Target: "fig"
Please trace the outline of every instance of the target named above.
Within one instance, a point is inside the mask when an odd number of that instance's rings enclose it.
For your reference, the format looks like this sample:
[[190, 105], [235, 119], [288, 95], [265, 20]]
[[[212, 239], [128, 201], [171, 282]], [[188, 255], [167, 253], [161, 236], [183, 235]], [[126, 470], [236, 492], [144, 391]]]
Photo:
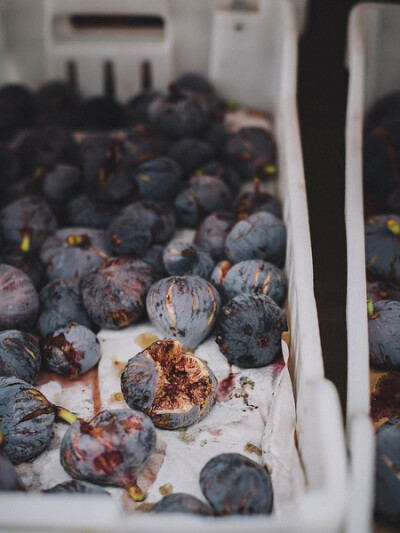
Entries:
[[0, 376], [9, 376], [16, 377], [30, 383], [34, 383], [39, 372], [41, 361], [41, 355], [39, 345], [32, 336], [27, 333], [16, 330], [7, 330], [0, 332]]
[[371, 365], [386, 370], [400, 370], [400, 332], [399, 328], [400, 302], [387, 300], [382, 300], [374, 303], [369, 298], [367, 302], [368, 318], [369, 350]]
[[6, 455], [4, 451], [4, 435], [0, 430], [0, 491], [26, 491], [26, 488], [20, 478], [15, 468]]
[[60, 483], [48, 489], [41, 491], [46, 494], [60, 493], [83, 494], [110, 495], [108, 492], [101, 488], [93, 485], [89, 483], [83, 481], [73, 480]]
[[391, 419], [383, 424], [377, 431], [376, 436], [376, 470], [375, 493], [375, 510], [378, 516], [384, 518], [400, 527], [400, 478], [399, 474], [400, 468], [400, 417], [396, 417]]
[[150, 419], [143, 413], [128, 409], [103, 410], [88, 422], [77, 418], [67, 430], [60, 445], [60, 460], [63, 467], [70, 476], [76, 479], [89, 481], [102, 485], [113, 485], [125, 488], [135, 501], [141, 501], [146, 497], [136, 483], [138, 475], [154, 449], [156, 440], [156, 432]]
[[243, 455], [235, 453], [225, 453], [214, 457], [202, 468], [200, 475], [200, 485], [203, 493], [217, 515], [246, 514], [267, 514], [272, 512], [273, 500], [273, 490], [270, 477], [265, 468]]
[[365, 223], [365, 250], [366, 268], [368, 274], [377, 278], [397, 283], [400, 283], [400, 216], [392, 214], [385, 214], [372, 217]]
[[185, 353], [181, 344], [178, 340], [168, 339], [154, 342], [147, 349], [133, 357], [129, 360], [121, 376], [121, 389], [126, 403], [133, 409], [138, 409], [146, 413], [157, 427], [165, 429], [179, 429], [187, 427], [199, 421], [210, 411], [216, 400], [217, 380], [209, 367], [202, 361], [190, 353]]
[[13, 329], [30, 330], [33, 326], [36, 319], [39, 307], [39, 296], [30, 278], [23, 272], [17, 268], [4, 264], [0, 264], [0, 330]]
[[218, 316], [220, 304], [220, 297], [216, 289], [208, 282], [198, 276], [173, 276], [157, 281], [150, 289], [148, 293], [146, 303], [148, 315], [152, 323], [163, 331], [167, 336], [171, 336], [180, 340], [185, 348], [195, 348], [208, 336]]
[[282, 354], [281, 345], [281, 333], [287, 329], [284, 311], [270, 298], [263, 295], [243, 294], [235, 297], [222, 308], [216, 328], [216, 341], [229, 363], [245, 368], [255, 368], [265, 366], [271, 363]]
[[167, 495], [163, 498], [152, 508], [152, 512], [161, 513], [176, 513], [174, 512], [183, 513], [196, 514], [206, 516], [213, 516], [214, 514], [210, 506], [191, 495], [183, 493], [175, 493]]
[[0, 431], [4, 434], [5, 442], [4, 450], [11, 462], [18, 463], [34, 458], [45, 449], [50, 439], [55, 415], [54, 407], [41, 392], [22, 380], [12, 377], [0, 377]]
[[187, 241], [179, 240], [172, 241], [165, 247], [163, 255], [163, 261], [165, 269], [169, 275], [174, 275], [181, 276], [187, 274], [197, 275], [206, 279], [208, 278], [214, 266], [214, 262], [209, 254], [199, 250], [197, 246]]

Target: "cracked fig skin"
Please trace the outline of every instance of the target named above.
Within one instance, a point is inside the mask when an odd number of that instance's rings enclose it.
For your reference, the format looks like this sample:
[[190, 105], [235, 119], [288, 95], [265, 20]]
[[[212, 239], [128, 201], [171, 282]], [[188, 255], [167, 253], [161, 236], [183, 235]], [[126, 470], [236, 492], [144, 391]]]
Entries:
[[121, 376], [121, 389], [126, 403], [133, 409], [138, 409], [146, 413], [157, 427], [165, 429], [179, 429], [187, 427], [199, 421], [206, 416], [216, 401], [217, 380], [210, 368], [201, 360], [189, 353], [185, 353], [180, 342], [176, 340], [168, 339], [154, 342], [147, 349], [133, 357], [129, 360]]
[[184, 348], [195, 348], [206, 338], [212, 329], [219, 312], [220, 304], [220, 297], [216, 289], [208, 282], [198, 276], [189, 275], [181, 277], [175, 276], [165, 278], [153, 284], [148, 293], [146, 303], [148, 316], [153, 324], [160, 329], [169, 337], [175, 337], [181, 341]]
[[60, 460], [63, 467], [70, 476], [76, 479], [89, 481], [102, 485], [113, 485], [125, 488], [134, 501], [140, 501], [144, 499], [144, 495], [136, 483], [137, 477], [154, 449], [156, 440], [156, 432], [151, 420], [143, 413], [127, 409], [103, 410], [89, 422], [78, 419], [73, 422], [66, 432], [60, 446]]

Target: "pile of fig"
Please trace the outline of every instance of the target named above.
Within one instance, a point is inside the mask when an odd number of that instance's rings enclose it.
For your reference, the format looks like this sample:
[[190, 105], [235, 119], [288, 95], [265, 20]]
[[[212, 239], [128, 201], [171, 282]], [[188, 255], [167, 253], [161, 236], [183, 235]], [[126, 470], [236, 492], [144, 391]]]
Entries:
[[363, 152], [363, 170], [365, 211], [367, 215], [365, 230], [366, 267], [368, 284], [367, 289], [367, 302], [369, 345], [371, 373], [371, 415], [377, 428], [376, 437], [376, 457], [375, 510], [376, 518], [400, 526], [400, 482], [399, 478], [400, 464], [400, 405], [398, 399], [400, 395], [400, 195], [400, 92], [394, 92], [383, 97], [374, 104], [365, 117]]
[[[137, 477], [154, 450], [157, 430], [178, 430], [200, 422], [216, 404], [217, 380], [210, 367], [192, 352], [212, 335], [229, 363], [244, 368], [257, 368], [271, 364], [282, 356], [281, 335], [287, 327], [284, 306], [287, 288], [285, 275], [286, 233], [280, 201], [263, 191], [262, 183], [276, 178], [278, 154], [274, 137], [268, 129], [252, 126], [232, 130], [225, 124], [226, 104], [206, 77], [189, 72], [171, 83], [165, 94], [149, 90], [134, 96], [124, 105], [109, 97], [84, 98], [77, 87], [61, 81], [47, 82], [35, 93], [20, 83], [0, 89], [0, 102], [11, 112], [0, 121], [0, 454], [14, 463], [29, 461], [48, 448], [56, 417], [70, 423], [61, 444], [60, 461], [72, 481], [43, 491], [91, 493], [95, 484], [124, 487], [137, 502], [146, 496], [137, 485]], [[78, 380], [101, 361], [101, 348], [96, 335], [100, 328], [119, 330], [149, 318], [161, 338], [130, 358], [121, 375], [121, 389], [127, 409], [98, 411], [92, 420], [85, 420], [50, 403], [34, 385], [40, 373], [46, 372], [58, 379]], [[240, 513], [269, 513], [272, 508], [272, 487], [264, 469], [241, 457], [227, 454], [217, 465], [222, 473], [214, 489], [207, 471], [200, 480], [209, 505], [189, 495], [172, 494], [156, 506], [155, 512], [195, 512], [205, 515]], [[0, 485], [5, 490], [25, 490], [22, 482], [8, 465]], [[176, 237], [176, 230], [196, 230], [191, 238]], [[241, 195], [240, 189], [247, 180], [252, 188]], [[240, 483], [238, 494], [234, 495], [229, 487]], [[223, 482], [225, 462], [230, 473]]]

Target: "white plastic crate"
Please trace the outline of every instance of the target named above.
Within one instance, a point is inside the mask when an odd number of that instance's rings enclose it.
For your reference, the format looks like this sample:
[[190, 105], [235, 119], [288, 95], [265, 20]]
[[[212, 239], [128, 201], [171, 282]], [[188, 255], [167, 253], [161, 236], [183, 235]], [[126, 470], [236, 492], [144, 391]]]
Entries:
[[347, 59], [350, 77], [347, 107], [346, 132], [346, 189], [345, 204], [348, 270], [347, 304], [348, 357], [347, 424], [348, 444], [351, 457], [350, 488], [347, 528], [349, 532], [371, 531], [374, 493], [374, 461], [375, 447], [373, 425], [369, 416], [370, 405], [368, 323], [366, 308], [366, 281], [362, 168], [362, 141], [363, 119], [365, 113], [376, 100], [386, 94], [400, 88], [400, 5], [370, 3], [357, 5], [352, 11], [349, 18]]
[[[44, 499], [37, 495], [3, 494], [0, 498], [0, 527], [17, 530], [31, 530], [158, 531], [241, 531], [329, 533], [339, 531], [343, 523], [346, 494], [346, 459], [340, 407], [336, 390], [324, 375], [316, 307], [313, 291], [313, 278], [306, 195], [296, 104], [297, 40], [301, 26], [291, 3], [285, 0], [262, 0], [251, 2], [255, 9], [231, 10], [231, 1], [191, 0], [116, 0], [112, 3], [98, 0], [50, 0], [43, 2], [14, 0], [2, 3], [1, 52], [3, 81], [23, 80], [36, 88], [43, 80], [64, 76], [68, 63], [74, 61], [80, 88], [87, 95], [102, 92], [104, 62], [112, 63], [115, 76], [116, 94], [122, 100], [140, 88], [143, 62], [150, 65], [154, 86], [163, 90], [169, 81], [182, 72], [194, 70], [208, 74], [223, 95], [268, 112], [274, 117], [279, 151], [279, 196], [284, 206], [284, 218], [288, 234], [286, 269], [289, 283], [288, 308], [290, 327], [290, 353], [289, 364], [296, 402], [298, 446], [307, 480], [307, 488], [294, 501], [295, 514], [289, 516], [247, 517], [206, 520], [190, 516], [160, 516], [140, 514], [123, 517], [112, 501], [94, 498], [86, 507], [63, 496]], [[112, 28], [104, 32], [76, 32], [70, 24], [70, 15], [102, 14], [150, 15], [161, 17], [162, 22], [150, 38], [148, 33], [127, 31], [123, 35]], [[306, 2], [296, 2], [297, 6], [306, 6]]]

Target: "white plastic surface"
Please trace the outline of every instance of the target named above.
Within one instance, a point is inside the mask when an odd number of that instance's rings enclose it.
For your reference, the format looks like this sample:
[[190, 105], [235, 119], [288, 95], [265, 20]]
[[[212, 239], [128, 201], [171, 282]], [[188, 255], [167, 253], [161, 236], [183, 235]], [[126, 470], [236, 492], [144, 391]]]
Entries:
[[347, 57], [349, 72], [349, 85], [346, 126], [346, 186], [345, 207], [347, 242], [348, 277], [347, 294], [348, 369], [347, 404], [347, 425], [348, 443], [351, 456], [350, 490], [347, 531], [351, 533], [371, 530], [373, 502], [374, 454], [374, 436], [371, 421], [369, 417], [370, 403], [368, 329], [366, 306], [366, 285], [362, 171], [362, 140], [363, 118], [366, 110], [380, 97], [392, 91], [400, 89], [400, 5], [370, 3], [357, 5], [352, 11], [349, 19]]
[[[251, 11], [238, 13], [226, 9], [231, 3], [226, 1], [170, 0], [168, 11], [163, 0], [166, 33], [169, 58], [163, 67], [171, 79], [182, 71], [193, 70], [208, 73], [226, 97], [240, 98], [242, 105], [259, 107], [274, 116], [279, 152], [279, 195], [283, 203], [288, 237], [286, 265], [289, 282], [288, 307], [290, 330], [289, 368], [294, 388], [297, 413], [297, 442], [308, 483], [307, 490], [299, 495], [294, 504], [296, 512], [283, 516], [203, 520], [196, 517], [168, 517], [168, 525], [163, 517], [137, 514], [133, 517], [125, 517], [118, 514], [110, 502], [94, 500], [92, 505], [82, 509], [75, 505], [66, 510], [64, 498], [46, 499], [46, 509], [38, 496], [24, 496], [24, 513], [20, 513], [20, 495], [8, 495], [0, 497], [0, 524], [4, 527], [45, 531], [82, 529], [124, 531], [229, 531], [329, 533], [338, 532], [343, 522], [346, 496], [346, 458], [340, 408], [336, 390], [324, 377], [318, 322], [313, 290], [313, 274], [305, 184], [296, 103], [297, 43], [299, 28], [292, 5], [284, 0], [263, 0], [258, 2], [260, 19], [255, 20]], [[21, 5], [31, 10], [32, 1], [15, 0], [3, 3], [2, 25], [5, 47], [2, 54], [7, 58], [2, 80], [21, 79], [36, 86], [56, 69], [58, 49], [49, 50], [49, 28], [44, 31], [31, 29], [32, 50], [27, 49], [22, 38]], [[40, 15], [41, 3], [36, 1], [32, 21], [46, 21], [53, 9], [69, 8], [70, 2], [48, 2]], [[237, 49], [240, 33], [246, 41], [247, 65], [242, 58], [241, 69], [232, 60]], [[95, 46], [108, 52], [103, 58], [118, 63], [118, 49], [113, 42], [104, 48], [101, 41]], [[72, 59], [77, 62], [79, 79], [80, 62], [95, 47], [91, 40], [86, 49], [76, 46], [80, 53]], [[109, 2], [80, 0], [79, 7], [91, 9], [109, 6]], [[86, 95], [96, 90], [94, 81], [80, 87]], [[117, 96], [129, 93], [127, 87], [121, 88], [116, 77]], [[144, 3], [130, 1], [132, 12]], [[116, 0], [112, 5], [116, 10], [121, 3]], [[46, 67], [43, 57], [49, 59]], [[123, 46], [134, 46], [125, 42]]]

